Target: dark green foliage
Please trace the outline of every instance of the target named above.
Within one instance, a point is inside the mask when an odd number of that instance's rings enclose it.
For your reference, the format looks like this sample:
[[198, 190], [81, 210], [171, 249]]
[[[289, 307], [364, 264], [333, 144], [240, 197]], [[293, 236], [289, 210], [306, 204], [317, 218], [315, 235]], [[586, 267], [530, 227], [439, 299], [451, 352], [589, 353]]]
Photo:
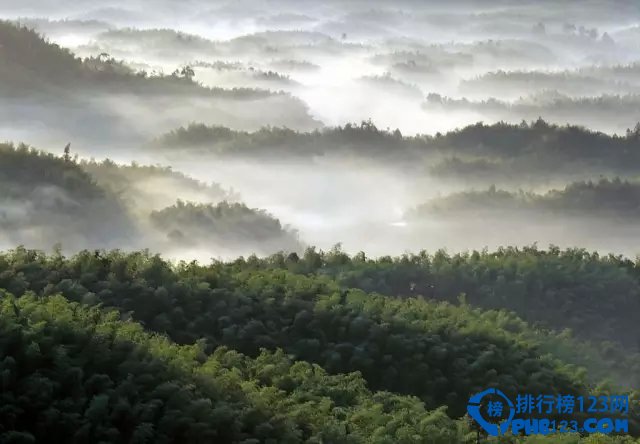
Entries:
[[98, 308], [84, 308], [59, 296], [40, 299], [30, 296], [16, 299], [11, 296], [0, 295], [0, 442], [152, 443], [261, 442], [269, 443], [326, 442], [338, 443], [383, 442], [459, 443], [465, 432], [440, 410], [428, 413], [417, 399], [385, 393], [371, 393], [357, 374], [329, 376], [321, 368], [302, 362], [294, 363], [281, 353], [262, 352], [255, 361], [222, 347], [206, 358], [200, 346], [177, 346], [162, 337], [150, 335], [135, 323], [119, 321], [116, 313], [102, 314]]
[[257, 260], [201, 267], [194, 264], [183, 264], [175, 268], [158, 258], [139, 253], [128, 255], [115, 252], [107, 254], [85, 252], [69, 260], [57, 256], [46, 256], [23, 249], [0, 257], [0, 287], [19, 295], [29, 290], [43, 295], [61, 292], [71, 300], [112, 306], [142, 322], [146, 328], [165, 333], [177, 342], [188, 344], [203, 340], [208, 352], [223, 344], [255, 357], [261, 348], [281, 348], [296, 358], [318, 363], [332, 374], [360, 371], [371, 389], [418, 395], [430, 409], [445, 404], [453, 416], [463, 415], [469, 394], [490, 386], [499, 387], [506, 392], [578, 392], [584, 390], [580, 375], [548, 358], [541, 358], [535, 346], [524, 337], [509, 331], [516, 319], [500, 312], [485, 312], [415, 299], [401, 300], [357, 291], [342, 291], [328, 278], [303, 277], [283, 270], [259, 271]]
[[534, 246], [522, 248], [502, 248], [494, 252], [478, 251], [450, 255], [443, 251], [432, 254], [425, 252], [392, 258], [388, 256], [370, 260], [362, 254], [350, 256], [338, 250], [323, 253], [309, 250], [298, 261], [285, 263], [280, 259], [274, 258], [261, 262], [260, 267], [267, 268], [278, 264], [298, 273], [315, 273], [332, 277], [344, 288], [360, 288], [365, 291], [405, 297], [418, 296], [455, 303], [459, 295], [464, 294], [466, 302], [474, 306], [493, 309], [502, 308], [514, 311], [525, 320], [560, 330], [571, 329], [578, 338], [614, 341], [636, 350], [640, 343], [640, 329], [635, 315], [640, 311], [640, 264], [622, 257], [587, 252], [582, 249], [562, 250], [554, 246], [544, 251]]

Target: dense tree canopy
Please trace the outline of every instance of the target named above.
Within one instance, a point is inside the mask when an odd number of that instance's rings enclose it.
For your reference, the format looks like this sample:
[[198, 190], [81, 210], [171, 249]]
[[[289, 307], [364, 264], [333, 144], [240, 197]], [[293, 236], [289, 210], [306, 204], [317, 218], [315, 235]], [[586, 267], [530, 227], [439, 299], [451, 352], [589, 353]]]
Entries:
[[[302, 266], [314, 257], [318, 266], [331, 263], [338, 256], [273, 257], [263, 263], [256, 259], [200, 266], [194, 263], [170, 264], [146, 253], [84, 252], [72, 258], [20, 249], [0, 256], [0, 287], [21, 297], [4, 294], [0, 298], [0, 369], [3, 375], [3, 407], [0, 411], [0, 434], [7, 442], [33, 442], [45, 436], [84, 442], [208, 442], [239, 442], [246, 438], [264, 442], [413, 442], [438, 443], [472, 442], [475, 436], [465, 419], [454, 422], [447, 416], [462, 416], [469, 395], [490, 385], [510, 393], [587, 393], [583, 373], [544, 353], [533, 330], [513, 315], [415, 299], [401, 300], [355, 290], [344, 291], [328, 276], [306, 277], [277, 269], [287, 264]], [[144, 330], [164, 333], [182, 346]], [[102, 306], [118, 310], [104, 312]], [[386, 391], [417, 397], [394, 395]]]
[[302, 362], [293, 362], [280, 352], [270, 353], [263, 351], [255, 360], [221, 347], [207, 358], [200, 345], [176, 346], [163, 337], [147, 334], [138, 324], [120, 321], [116, 313], [104, 314], [95, 308], [85, 308], [60, 297], [39, 298], [28, 296], [18, 299], [5, 294], [0, 297], [0, 368], [1, 380], [0, 439], [3, 443], [52, 442], [170, 443], [241, 442], [289, 443], [304, 442], [356, 443], [361, 442], [399, 442], [450, 443], [465, 440], [465, 432], [440, 410], [427, 412], [417, 399], [385, 393], [370, 393], [358, 374], [330, 376], [317, 366]]
[[561, 249], [553, 246], [545, 250], [532, 246], [523, 248], [505, 247], [491, 253], [485, 250], [454, 254], [438, 251], [433, 254], [425, 252], [394, 257], [367, 258], [364, 254], [350, 256], [338, 249], [320, 253], [312, 248], [294, 261], [278, 255], [258, 263], [257, 268], [282, 267], [297, 273], [325, 275], [332, 277], [344, 288], [359, 288], [365, 291], [403, 297], [420, 296], [425, 298], [455, 302], [462, 293], [467, 303], [481, 308], [504, 308], [515, 311], [523, 319], [560, 330], [570, 329], [579, 337], [587, 339], [616, 341], [634, 349], [638, 348], [640, 335], [635, 317], [640, 309], [640, 264], [623, 257], [602, 255], [581, 249]]
[[[554, 36], [542, 21], [523, 27], [526, 9], [516, 0], [517, 13], [508, 7], [482, 14], [436, 13], [413, 18], [400, 39], [386, 21], [406, 22], [410, 13], [335, 7], [345, 15], [319, 19], [312, 13], [294, 14], [241, 5], [255, 13], [249, 21], [235, 21], [237, 6], [159, 5], [158, 18], [170, 10], [183, 25], [199, 10], [192, 32], [221, 18], [226, 24], [205, 37], [171, 29], [152, 29], [156, 13], [144, 18], [147, 29], [124, 28], [83, 17], [81, 4], [70, 20], [0, 21], [0, 104], [0, 119], [8, 133], [55, 141], [54, 155], [22, 144], [0, 143], [0, 444], [60, 443], [469, 444], [640, 444], [640, 260], [577, 249], [514, 247], [449, 254], [445, 250], [379, 257], [345, 253], [339, 243], [327, 252], [308, 246], [286, 219], [297, 222], [307, 241], [332, 242], [368, 238], [361, 248], [368, 249], [384, 234], [395, 252], [434, 244], [423, 238], [444, 226], [461, 239], [515, 222], [516, 231], [535, 220], [536, 236], [554, 223], [569, 231], [590, 227], [625, 228], [624, 243], [640, 217], [640, 129], [633, 120], [640, 112], [640, 64], [616, 65], [640, 30], [630, 25], [599, 37], [598, 30], [564, 23], [563, 37]], [[628, 393], [631, 401], [630, 431], [624, 436], [488, 437], [467, 412], [469, 396], [496, 387], [515, 400], [517, 394], [583, 396]], [[485, 31], [500, 15], [512, 38], [431, 44], [409, 37], [413, 29], [444, 29], [437, 22], [468, 24], [468, 36]], [[173, 162], [174, 167], [78, 159], [75, 146], [93, 154]], [[214, 180], [224, 177], [244, 192], [247, 202], [264, 202], [269, 211], [244, 205], [239, 194], [215, 182], [204, 183], [177, 170]], [[136, 10], [116, 7], [95, 9], [114, 23], [139, 21]], [[294, 22], [305, 28], [257, 32], [214, 42], [212, 36]], [[568, 71], [558, 55], [577, 52], [571, 64], [610, 59], [611, 63]], [[84, 41], [74, 46], [82, 58], [42, 36], [29, 25], [63, 41]], [[567, 115], [594, 128], [621, 131], [616, 135], [564, 123]], [[350, 104], [344, 98], [366, 96], [382, 101]], [[205, 263], [174, 258], [234, 257]], [[520, 65], [554, 67], [554, 71], [523, 71]], [[469, 124], [471, 114], [496, 122]], [[337, 102], [322, 93], [346, 92]], [[346, 61], [358, 60], [356, 79]], [[595, 52], [579, 53], [581, 45], [595, 45]], [[471, 97], [444, 97], [454, 90]], [[369, 37], [384, 29], [375, 45]], [[447, 133], [420, 134], [446, 127]], [[393, 123], [413, 134], [384, 126]], [[451, 122], [468, 123], [454, 131]]]
[[511, 332], [518, 321], [501, 312], [481, 312], [465, 307], [412, 299], [402, 300], [358, 291], [342, 291], [328, 278], [305, 277], [282, 270], [253, 270], [250, 264], [243, 268], [184, 264], [176, 268], [156, 257], [140, 254], [126, 255], [116, 252], [105, 254], [84, 253], [68, 260], [58, 256], [44, 256], [32, 251], [18, 250], [0, 259], [0, 287], [19, 295], [29, 291], [44, 295], [60, 292], [71, 300], [114, 307], [144, 323], [145, 327], [167, 334], [178, 343], [188, 344], [201, 340], [209, 352], [222, 344], [253, 356], [262, 348], [280, 348], [300, 359], [318, 363], [331, 373], [360, 371], [372, 389], [381, 389], [419, 396], [430, 409], [447, 403], [453, 416], [464, 413], [467, 396], [489, 384], [499, 386], [507, 392], [552, 390], [574, 392], [584, 390], [582, 376], [571, 369], [541, 356], [529, 339]]

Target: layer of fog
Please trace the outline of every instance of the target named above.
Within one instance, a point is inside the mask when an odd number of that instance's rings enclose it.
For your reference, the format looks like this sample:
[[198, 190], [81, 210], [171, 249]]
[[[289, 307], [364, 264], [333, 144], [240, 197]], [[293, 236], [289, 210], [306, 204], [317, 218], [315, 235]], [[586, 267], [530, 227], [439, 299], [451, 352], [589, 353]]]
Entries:
[[[178, 161], [173, 157], [174, 170], [188, 171], [191, 176], [205, 182], [214, 180], [234, 189], [241, 200], [251, 207], [266, 209], [283, 223], [298, 230], [302, 243], [327, 250], [339, 242], [349, 254], [364, 251], [371, 255], [399, 254], [425, 249], [433, 251], [442, 248], [454, 251], [488, 248], [492, 249], [507, 245], [525, 246], [537, 243], [542, 246], [551, 244], [567, 247], [579, 246], [607, 253], [616, 252], [634, 256], [640, 249], [640, 245], [631, 239], [639, 239], [640, 229], [634, 224], [598, 220], [587, 215], [583, 219], [549, 218], [537, 220], [504, 217], [492, 218], [461, 217], [454, 221], [436, 217], [418, 222], [406, 218], [408, 210], [433, 198], [441, 197], [465, 189], [463, 184], [444, 183], [425, 176], [413, 175], [406, 170], [365, 163], [354, 164], [337, 159], [316, 160], [315, 164], [303, 163], [270, 163], [266, 165], [245, 160], [222, 160], [206, 163], [189, 160]], [[183, 259], [194, 257], [206, 261], [212, 257], [232, 258], [237, 251], [213, 251], [201, 249], [168, 251], [175, 258]], [[553, 185], [540, 186], [536, 188], [540, 193], [548, 190]]]
[[[572, 73], [593, 67], [623, 66], [637, 61], [639, 11], [629, 2], [616, 2], [615, 8], [604, 1], [532, 4], [505, 1], [489, 5], [481, 2], [450, 2], [446, 5], [411, 2], [326, 2], [254, 1], [206, 3], [199, 0], [177, 3], [136, 1], [110, 1], [97, 6], [91, 1], [64, 2], [53, 9], [45, 2], [35, 0], [16, 5], [1, 5], [0, 17], [18, 18], [84, 57], [105, 52], [145, 71], [169, 73], [183, 65], [196, 65], [196, 80], [210, 86], [262, 88], [287, 91], [305, 102], [312, 117], [329, 126], [372, 119], [381, 127], [399, 128], [404, 134], [441, 132], [480, 120], [489, 122], [504, 119], [519, 121], [536, 113], [551, 121], [590, 124], [602, 119], [601, 114], [538, 108], [532, 111], [513, 108], [508, 113], [497, 113], [485, 107], [471, 106], [451, 112], [422, 106], [426, 96], [433, 93], [456, 100], [496, 98], [508, 102], [550, 89], [574, 97], [637, 93], [637, 84], [619, 84], [602, 70], [589, 73], [594, 81], [579, 89], [564, 86], [561, 81], [535, 86], [531, 82], [490, 89], [474, 80], [492, 71], [516, 72]], [[269, 112], [257, 109], [258, 119], [249, 116], [254, 107], [246, 106], [247, 121], [222, 113], [184, 112], [192, 104], [151, 105], [172, 115], [166, 122], [188, 122], [194, 115], [247, 130], [259, 125], [309, 126], [292, 120], [289, 103], [266, 103]], [[140, 126], [166, 127], [161, 115], [141, 113]], [[610, 132], [624, 132], [627, 121], [615, 125], [608, 121], [598, 128]], [[119, 107], [139, 114], [141, 105], [123, 100]], [[299, 70], [286, 62], [306, 63], [319, 69]], [[237, 65], [234, 69], [219, 69], [220, 63]], [[611, 114], [626, 112], [614, 107]], [[109, 107], [118, 103], [115, 97]], [[289, 113], [281, 118], [268, 118]]]
[[79, 153], [88, 156], [102, 157], [105, 153], [138, 148], [158, 135], [194, 121], [225, 125], [233, 129], [256, 130], [264, 126], [286, 126], [304, 131], [318, 128], [321, 124], [308, 115], [304, 104], [286, 95], [274, 95], [252, 98], [178, 96], [174, 94], [138, 95], [131, 93], [120, 94], [77, 91], [74, 95], [44, 99], [40, 96], [4, 99], [0, 105], [0, 140], [25, 141], [35, 146], [63, 148], [69, 141], [76, 146]]
[[[248, 87], [288, 92], [257, 100], [238, 100], [215, 98], [75, 93], [69, 100], [43, 102], [42, 98], [3, 100], [0, 106], [1, 137], [54, 149], [71, 141], [74, 151], [84, 156], [109, 157], [121, 162], [169, 163], [176, 169], [205, 182], [215, 181], [237, 190], [248, 206], [266, 209], [285, 224], [297, 228], [304, 243], [326, 249], [341, 241], [348, 252], [366, 251], [370, 254], [390, 254], [445, 247], [455, 250], [512, 244], [551, 243], [635, 253], [638, 247], [627, 240], [637, 238], [632, 228], [599, 230], [601, 236], [563, 223], [522, 225], [471, 220], [453, 224], [434, 221], [417, 228], [403, 219], [404, 211], [430, 198], [460, 189], [460, 184], [443, 184], [428, 177], [414, 177], [405, 171], [373, 165], [362, 166], [333, 160], [313, 165], [293, 165], [284, 161], [267, 165], [242, 161], [202, 161], [167, 159], [139, 152], [141, 144], [162, 133], [193, 121], [251, 130], [267, 125], [305, 129], [371, 119], [380, 127], [398, 128], [405, 134], [442, 132], [478, 121], [535, 119], [540, 116], [550, 121], [581, 123], [609, 132], [622, 132], [638, 120], [637, 105], [613, 101], [610, 107], [561, 106], [554, 102], [524, 108], [518, 100], [533, 101], [542, 94], [576, 99], [614, 94], [635, 98], [639, 88], [630, 65], [638, 61], [640, 13], [632, 2], [550, 2], [523, 2], [426, 4], [422, 2], [302, 2], [231, 1], [212, 4], [203, 1], [171, 2], [116, 1], [106, 2], [76, 1], [51, 2], [32, 0], [0, 3], [0, 17], [22, 20], [83, 57], [107, 52], [138, 70], [168, 74], [180, 66], [194, 65], [195, 79], [204, 85], [226, 88]], [[542, 73], [551, 78], [536, 85], [534, 81], [496, 83], [491, 89], [481, 80], [498, 71], [509, 73]], [[235, 256], [243, 251], [166, 250], [175, 257]], [[430, 93], [450, 98], [455, 107], [424, 103]], [[487, 107], [482, 100], [498, 99]], [[203, 197], [188, 195], [194, 201]]]
[[[175, 162], [174, 171], [188, 171], [194, 178], [207, 182], [216, 181], [234, 189], [233, 199], [245, 202], [249, 207], [267, 210], [283, 224], [297, 230], [302, 244], [327, 250], [340, 242], [345, 251], [353, 254], [363, 250], [370, 255], [394, 255], [426, 249], [432, 251], [442, 248], [452, 251], [487, 248], [492, 249], [506, 245], [558, 245], [562, 247], [579, 246], [607, 253], [614, 252], [634, 256], [640, 249], [640, 245], [633, 239], [640, 239], [640, 229], [636, 224], [597, 220], [588, 216], [573, 219], [559, 218], [473, 217], [469, 215], [451, 219], [435, 217], [416, 222], [404, 217], [408, 210], [432, 198], [446, 195], [459, 190], [459, 186], [447, 186], [429, 179], [409, 176], [403, 171], [369, 165], [360, 167], [333, 161], [313, 165], [289, 164], [272, 164], [268, 166], [242, 161], [222, 161], [214, 163]], [[17, 230], [4, 229], [0, 243], [3, 248], [9, 248], [19, 244], [46, 249], [60, 242], [68, 253], [83, 248], [120, 248], [126, 250], [146, 248], [175, 259], [208, 261], [212, 258], [228, 259], [253, 253], [264, 255], [286, 248], [276, 240], [269, 244], [250, 244], [235, 247], [222, 245], [180, 245], [170, 242], [145, 221], [149, 212], [171, 204], [178, 198], [196, 202], [217, 203], [213, 196], [187, 189], [171, 181], [152, 179], [135, 185], [141, 197], [135, 201], [137, 228], [136, 232], [101, 232], [98, 238], [84, 228], [81, 232], [64, 217], [42, 217], [46, 206], [38, 205], [37, 212], [33, 202], [3, 205], [3, 212], [20, 221], [21, 228]], [[75, 222], [83, 218], [77, 214]]]

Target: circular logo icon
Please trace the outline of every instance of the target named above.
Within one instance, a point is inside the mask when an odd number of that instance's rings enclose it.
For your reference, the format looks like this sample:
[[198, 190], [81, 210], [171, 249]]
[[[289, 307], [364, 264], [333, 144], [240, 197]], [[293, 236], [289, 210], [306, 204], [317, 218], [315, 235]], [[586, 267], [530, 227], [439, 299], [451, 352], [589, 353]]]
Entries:
[[[501, 391], [494, 388], [490, 388], [472, 396], [469, 401], [467, 409], [470, 416], [491, 436], [498, 436], [506, 434], [515, 414], [515, 410], [512, 401]], [[504, 401], [504, 405], [501, 401], [490, 405], [490, 411], [493, 404], [496, 413], [500, 407], [498, 416], [502, 416], [502, 405], [509, 407], [509, 414], [507, 419], [498, 424], [490, 422], [482, 416], [481, 410], [482, 401], [485, 396], [501, 397]]]

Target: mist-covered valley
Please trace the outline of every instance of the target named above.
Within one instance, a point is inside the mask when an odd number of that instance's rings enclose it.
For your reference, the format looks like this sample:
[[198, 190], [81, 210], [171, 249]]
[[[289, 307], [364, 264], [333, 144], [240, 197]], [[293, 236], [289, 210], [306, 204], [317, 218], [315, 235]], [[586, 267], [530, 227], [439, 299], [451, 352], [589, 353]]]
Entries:
[[[121, 247], [148, 248], [185, 258], [196, 251], [191, 244], [180, 254], [179, 240], [141, 235], [150, 231], [149, 217], [181, 201], [203, 206], [234, 202], [262, 211], [295, 233], [296, 242], [270, 242], [267, 251], [255, 244], [257, 254], [314, 245], [326, 249], [340, 242], [346, 251], [394, 254], [422, 249], [495, 247], [505, 244], [580, 245], [590, 248], [635, 254], [634, 235], [616, 220], [603, 229], [596, 223], [599, 205], [606, 205], [608, 197], [596, 196], [579, 218], [568, 223], [556, 213], [547, 224], [534, 224], [499, 213], [500, 224], [461, 216], [454, 222], [427, 210], [429, 202], [497, 187], [511, 193], [544, 193], [593, 180], [620, 178], [633, 183], [637, 177], [639, 99], [637, 44], [638, 11], [630, 1], [611, 9], [602, 2], [533, 5], [519, 2], [434, 4], [340, 3], [304, 4], [281, 2], [207, 3], [192, 1], [178, 7], [168, 2], [155, 2], [151, 12], [144, 2], [68, 3], [49, 11], [46, 4], [27, 2], [2, 8], [0, 67], [0, 127], [7, 142], [25, 143], [59, 155], [68, 142], [78, 164], [100, 187], [106, 179], [103, 160], [113, 161], [125, 172], [132, 161], [140, 165], [135, 182], [120, 182], [114, 198], [136, 226], [138, 236]], [[249, 253], [254, 245], [235, 251], [219, 239], [198, 250], [199, 259]], [[167, 177], [175, 173], [208, 187], [211, 183], [233, 194], [204, 192], [178, 186]], [[58, 243], [83, 247], [75, 238], [38, 235], [32, 244], [44, 249]], [[150, 167], [172, 168], [162, 180]], [[24, 227], [19, 239], [29, 245], [31, 230]], [[420, 207], [421, 218], [407, 217]], [[89, 235], [86, 246], [96, 246]], [[571, 21], [562, 13], [572, 10]]]
[[[151, 443], [379, 443], [638, 444], [640, 437], [640, 333], [640, 6], [636, 0], [457, 0], [453, 1], [161, 0], [0, 0], [0, 443], [66, 442]], [[469, 414], [468, 399], [490, 387], [512, 397], [527, 394], [574, 400], [625, 394], [631, 407], [627, 430], [529, 436], [517, 434], [495, 437]], [[582, 421], [594, 412], [577, 412], [569, 420]]]

